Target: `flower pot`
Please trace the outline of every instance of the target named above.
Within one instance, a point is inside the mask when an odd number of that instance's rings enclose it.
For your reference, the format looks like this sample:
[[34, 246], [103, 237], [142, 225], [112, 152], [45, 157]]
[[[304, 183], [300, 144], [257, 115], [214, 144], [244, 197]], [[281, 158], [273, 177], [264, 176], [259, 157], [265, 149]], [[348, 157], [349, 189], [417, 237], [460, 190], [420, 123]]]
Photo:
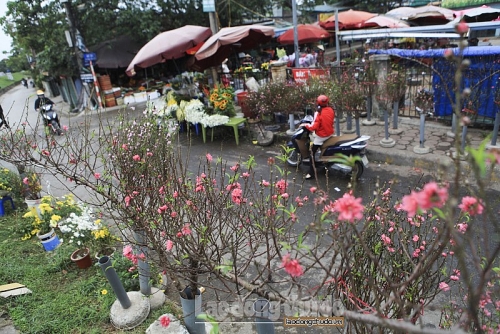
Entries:
[[25, 202], [27, 205], [29, 210], [33, 207], [37, 207], [40, 203], [41, 205], [41, 198], [37, 199], [29, 199], [25, 198]]
[[92, 261], [90, 255], [90, 250], [87, 248], [82, 248], [84, 249], [79, 249], [75, 251], [71, 254], [71, 259], [80, 269], [84, 269], [88, 268], [92, 265]]
[[117, 248], [109, 246], [111, 247], [107, 247], [103, 249], [102, 249], [95, 254], [95, 257], [98, 261], [101, 257], [106, 256], [112, 259], [114, 252], [117, 250], [115, 249]]
[[61, 243], [57, 235], [54, 230], [55, 229], [51, 229], [51, 231], [47, 233], [43, 234], [37, 233], [37, 237], [39, 238], [46, 252], [47, 251], [51, 251], [57, 248], [60, 244]]

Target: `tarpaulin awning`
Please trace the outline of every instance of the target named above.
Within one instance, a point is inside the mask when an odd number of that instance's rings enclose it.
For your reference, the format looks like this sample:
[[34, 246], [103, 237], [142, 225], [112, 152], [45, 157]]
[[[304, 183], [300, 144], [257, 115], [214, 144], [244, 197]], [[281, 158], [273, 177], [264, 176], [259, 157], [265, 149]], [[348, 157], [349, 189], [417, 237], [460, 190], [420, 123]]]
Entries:
[[204, 41], [212, 35], [210, 28], [191, 25], [186, 26], [161, 33], [155, 37], [140, 49], [140, 50], [129, 65], [126, 71], [127, 75], [132, 76], [135, 74], [135, 68], [146, 68], [150, 66], [170, 60], [177, 59], [185, 56], [187, 50]]
[[257, 25], [240, 26], [223, 28], [217, 33], [210, 37], [198, 51], [195, 55], [195, 63], [190, 65], [197, 70], [204, 69], [213, 66], [220, 65], [224, 59], [228, 57], [231, 53], [235, 53], [252, 49], [271, 40], [274, 35], [274, 28], [269, 26]]

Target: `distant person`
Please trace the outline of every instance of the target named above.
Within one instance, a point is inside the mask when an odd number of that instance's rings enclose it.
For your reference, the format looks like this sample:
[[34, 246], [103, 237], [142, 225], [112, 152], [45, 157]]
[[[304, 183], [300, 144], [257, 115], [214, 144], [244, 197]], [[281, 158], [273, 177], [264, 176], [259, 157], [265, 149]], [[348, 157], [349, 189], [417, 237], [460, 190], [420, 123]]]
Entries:
[[4, 125], [7, 129], [10, 129], [10, 127], [7, 122], [4, 115], [3, 109], [0, 104], [0, 127], [1, 129]]
[[24, 78], [22, 78], [21, 81], [22, 85], [27, 88], [28, 88], [28, 83], [26, 79]]

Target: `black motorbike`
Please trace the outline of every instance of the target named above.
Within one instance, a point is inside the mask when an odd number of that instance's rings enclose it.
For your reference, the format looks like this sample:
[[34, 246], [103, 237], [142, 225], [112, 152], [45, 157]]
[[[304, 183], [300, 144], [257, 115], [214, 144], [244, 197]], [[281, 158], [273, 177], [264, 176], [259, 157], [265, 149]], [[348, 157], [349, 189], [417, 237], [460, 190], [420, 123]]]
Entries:
[[[321, 147], [315, 154], [314, 161], [316, 167], [325, 167], [330, 171], [339, 171], [346, 175], [350, 175], [356, 172], [356, 178], [360, 178], [368, 164], [368, 160], [366, 156], [366, 151], [367, 143], [370, 137], [365, 135], [359, 136], [355, 134], [345, 134], [347, 135], [333, 136], [325, 141]], [[311, 132], [304, 127], [299, 127], [293, 135], [287, 146], [293, 149], [288, 152], [287, 161], [288, 165], [295, 167], [302, 163], [306, 164], [310, 163], [309, 159], [311, 142], [310, 136]], [[348, 156], [356, 156], [361, 158], [355, 161], [354, 167], [335, 161], [338, 153]], [[312, 123], [313, 117], [308, 114], [300, 123]]]
[[42, 106], [41, 105], [40, 110], [41, 114], [44, 121], [44, 125], [50, 129], [51, 133], [58, 135], [62, 135], [63, 131], [62, 131], [59, 119], [57, 114], [55, 110], [53, 110], [53, 105], [51, 104], [46, 104]]

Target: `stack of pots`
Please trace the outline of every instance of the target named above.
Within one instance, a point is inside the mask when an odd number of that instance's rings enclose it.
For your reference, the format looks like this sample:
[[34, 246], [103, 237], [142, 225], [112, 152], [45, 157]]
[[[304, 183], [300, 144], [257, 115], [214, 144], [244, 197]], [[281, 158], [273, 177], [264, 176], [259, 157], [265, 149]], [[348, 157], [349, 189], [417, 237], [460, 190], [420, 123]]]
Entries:
[[102, 75], [98, 77], [99, 86], [104, 93], [105, 95], [105, 103], [106, 107], [111, 107], [116, 106], [116, 102], [113, 90], [112, 91], [112, 86], [111, 81], [109, 75]]

